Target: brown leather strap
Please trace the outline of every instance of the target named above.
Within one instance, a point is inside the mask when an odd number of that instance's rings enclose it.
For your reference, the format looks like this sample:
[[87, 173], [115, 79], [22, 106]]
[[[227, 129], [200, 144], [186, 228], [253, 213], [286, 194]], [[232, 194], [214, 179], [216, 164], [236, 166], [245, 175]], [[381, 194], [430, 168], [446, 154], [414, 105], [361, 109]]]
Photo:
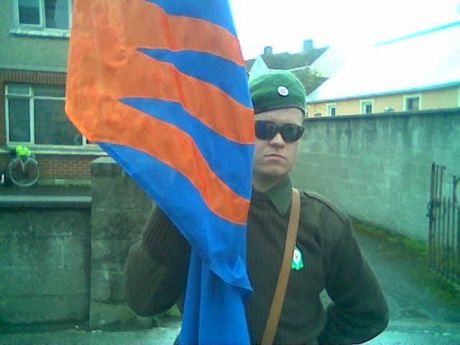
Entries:
[[292, 196], [291, 209], [283, 259], [276, 287], [266, 326], [262, 340], [261, 345], [272, 345], [275, 336], [284, 299], [291, 269], [298, 228], [300, 212], [300, 194], [297, 189], [293, 188]]

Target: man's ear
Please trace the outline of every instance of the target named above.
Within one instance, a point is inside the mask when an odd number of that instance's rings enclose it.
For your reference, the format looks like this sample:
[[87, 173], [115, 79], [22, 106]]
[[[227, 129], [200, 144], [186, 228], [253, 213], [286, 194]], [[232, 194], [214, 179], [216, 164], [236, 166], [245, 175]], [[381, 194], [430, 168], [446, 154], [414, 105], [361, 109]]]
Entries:
[[302, 134], [304, 135], [299, 139], [298, 149], [297, 153], [298, 155], [301, 150], [303, 142], [303, 137], [304, 137], [306, 133]]

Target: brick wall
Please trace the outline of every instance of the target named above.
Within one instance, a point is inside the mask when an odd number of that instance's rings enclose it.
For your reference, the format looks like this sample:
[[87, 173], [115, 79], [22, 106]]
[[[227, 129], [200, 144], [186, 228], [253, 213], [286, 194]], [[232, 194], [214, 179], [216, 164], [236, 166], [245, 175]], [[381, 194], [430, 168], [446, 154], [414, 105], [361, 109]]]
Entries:
[[8, 156], [6, 155], [0, 155], [0, 171], [4, 171], [2, 170], [6, 169], [6, 166], [8, 162]]
[[[79, 155], [37, 155], [37, 160], [39, 161], [40, 169], [40, 177], [43, 179], [76, 179], [80, 180], [85, 179], [90, 180], [90, 162], [99, 157], [96, 155], [85, 156]], [[9, 161], [9, 154], [2, 154], [0, 157], [0, 172], [5, 170]]]
[[61, 155], [38, 155], [37, 158], [40, 165], [40, 177], [49, 179], [53, 178], [60, 179], [90, 179], [90, 162], [99, 156]]

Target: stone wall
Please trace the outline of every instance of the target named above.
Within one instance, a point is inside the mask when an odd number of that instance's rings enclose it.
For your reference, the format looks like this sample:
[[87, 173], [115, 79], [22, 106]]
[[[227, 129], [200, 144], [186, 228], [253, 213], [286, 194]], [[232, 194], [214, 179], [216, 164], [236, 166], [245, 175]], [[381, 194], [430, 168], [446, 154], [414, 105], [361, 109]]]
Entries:
[[426, 240], [428, 232], [427, 204], [430, 196], [430, 175], [432, 162], [445, 165], [450, 173], [460, 175], [460, 109], [421, 112], [406, 114], [379, 115], [310, 119], [305, 121], [306, 131], [296, 168], [292, 174], [297, 186], [323, 194], [352, 216], [367, 222], [416, 239]]
[[141, 234], [142, 228], [153, 205], [152, 201], [147, 196], [129, 177], [122, 172], [120, 168], [111, 158], [103, 157], [91, 162], [92, 189], [91, 246], [91, 283], [90, 328], [103, 328], [107, 326], [124, 325], [141, 322], [148, 326], [148, 320], [136, 316], [127, 306], [124, 300], [122, 287], [123, 271], [124, 264], [130, 247]]
[[39, 197], [34, 199], [17, 197], [8, 199], [3, 195], [0, 196], [0, 328], [8, 328], [8, 324], [61, 323], [66, 322], [79, 323], [87, 321], [89, 310], [89, 287], [90, 255], [88, 250], [90, 245], [90, 198], [76, 200], [53, 198], [44, 199]]
[[63, 195], [50, 195], [46, 188], [35, 196], [26, 190], [18, 195], [0, 194], [0, 331], [19, 325], [56, 324], [72, 323], [85, 326], [89, 323], [90, 329], [106, 329], [152, 326], [152, 319], [139, 317], [126, 306], [123, 294], [123, 267], [130, 247], [139, 236], [153, 204], [143, 191], [127, 176], [111, 158], [99, 158], [91, 163], [92, 184], [91, 196]]

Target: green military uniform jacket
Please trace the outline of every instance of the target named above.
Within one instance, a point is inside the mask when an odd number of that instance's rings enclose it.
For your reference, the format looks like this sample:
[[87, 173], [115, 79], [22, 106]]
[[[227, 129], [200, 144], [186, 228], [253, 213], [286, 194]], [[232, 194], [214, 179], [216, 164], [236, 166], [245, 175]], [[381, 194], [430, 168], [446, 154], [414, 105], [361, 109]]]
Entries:
[[[354, 236], [351, 222], [347, 216], [333, 205], [317, 194], [303, 192], [301, 196], [301, 210], [295, 256], [275, 340], [275, 344], [347, 344], [364, 342], [374, 337], [384, 329], [388, 322], [388, 310], [386, 302], [375, 277], [361, 253]], [[153, 315], [167, 310], [182, 297], [185, 291], [188, 261], [190, 250], [188, 244], [161, 210], [155, 209], [146, 225], [142, 239], [132, 247], [125, 267], [125, 293], [128, 304], [140, 315]], [[254, 290], [247, 302], [247, 320], [252, 344], [260, 343], [267, 319], [283, 256], [290, 207], [292, 187], [290, 180], [286, 179], [267, 193], [253, 192], [248, 220], [247, 247], [247, 264], [250, 280]], [[320, 293], [325, 289], [333, 302], [325, 309], [320, 298]]]

